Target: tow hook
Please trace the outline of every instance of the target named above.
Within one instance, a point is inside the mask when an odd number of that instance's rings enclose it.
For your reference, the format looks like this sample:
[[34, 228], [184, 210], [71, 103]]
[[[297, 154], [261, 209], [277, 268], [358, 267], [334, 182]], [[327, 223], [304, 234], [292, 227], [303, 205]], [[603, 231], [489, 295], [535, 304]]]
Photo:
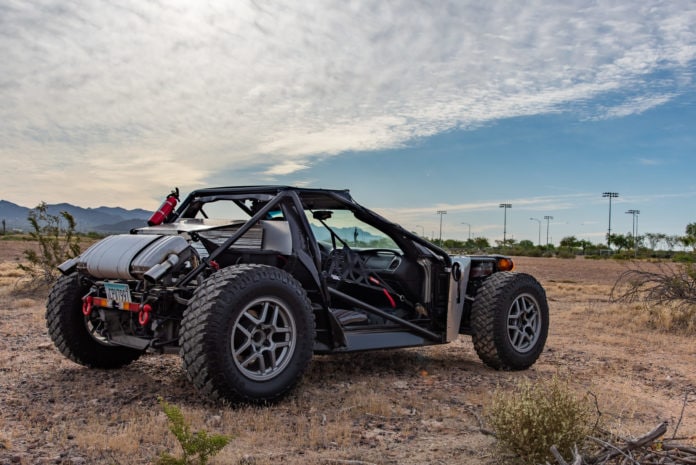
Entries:
[[140, 311], [138, 317], [138, 322], [139, 322], [141, 326], [145, 326], [150, 320], [150, 313], [152, 310], [152, 308], [150, 304], [142, 304], [140, 307]]
[[90, 295], [88, 295], [82, 298], [83, 302], [82, 311], [83, 315], [87, 317], [91, 315], [93, 302], [93, 297]]

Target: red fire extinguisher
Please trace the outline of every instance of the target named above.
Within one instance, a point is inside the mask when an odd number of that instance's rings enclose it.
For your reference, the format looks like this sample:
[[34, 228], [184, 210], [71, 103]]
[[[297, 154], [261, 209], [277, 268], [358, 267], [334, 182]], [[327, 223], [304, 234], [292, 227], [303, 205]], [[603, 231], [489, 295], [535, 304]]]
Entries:
[[178, 202], [179, 198], [179, 189], [175, 188], [167, 197], [164, 202], [157, 211], [155, 211], [147, 222], [149, 226], [154, 226], [162, 224], [172, 212], [176, 206]]

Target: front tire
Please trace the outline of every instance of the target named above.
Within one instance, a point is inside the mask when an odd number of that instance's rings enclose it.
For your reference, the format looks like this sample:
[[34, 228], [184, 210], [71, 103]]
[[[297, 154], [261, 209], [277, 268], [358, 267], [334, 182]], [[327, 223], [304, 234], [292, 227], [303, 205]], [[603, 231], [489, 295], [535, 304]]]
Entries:
[[543, 350], [548, 333], [549, 321], [549, 312], [545, 291], [534, 277], [523, 273], [499, 272], [489, 277], [479, 289], [472, 307], [472, 334], [474, 346], [481, 360], [492, 368], [506, 370], [524, 370], [534, 364]]
[[47, 303], [46, 318], [49, 335], [58, 349], [64, 356], [77, 363], [92, 368], [114, 369], [127, 365], [139, 358], [143, 352], [139, 350], [110, 344], [103, 340], [89, 330], [87, 319], [82, 312], [82, 298], [89, 290], [89, 286], [82, 284], [78, 274], [74, 273], [67, 276], [61, 276], [54, 285], [49, 295]]
[[311, 304], [301, 284], [285, 271], [267, 265], [239, 265], [222, 269], [206, 280], [194, 293], [182, 321], [180, 343], [184, 367], [188, 376], [199, 391], [212, 399], [258, 403], [276, 401], [288, 393], [297, 383], [306, 370], [312, 357], [315, 328]]

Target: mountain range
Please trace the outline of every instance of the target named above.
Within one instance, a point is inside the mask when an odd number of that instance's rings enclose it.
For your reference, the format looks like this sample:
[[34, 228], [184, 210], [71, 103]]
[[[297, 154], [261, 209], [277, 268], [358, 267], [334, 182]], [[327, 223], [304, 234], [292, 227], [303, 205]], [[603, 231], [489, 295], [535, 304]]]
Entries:
[[[76, 230], [83, 233], [92, 232], [103, 234], [128, 233], [133, 228], [146, 226], [146, 222], [153, 213], [142, 209], [127, 210], [119, 207], [84, 208], [67, 203], [47, 204], [47, 212], [52, 215], [59, 215], [62, 210], [72, 215], [76, 222]], [[31, 209], [0, 199], [0, 234], [4, 225], [6, 232], [17, 231], [27, 232], [32, 228], [27, 218]], [[353, 243], [355, 239], [354, 235], [356, 231], [354, 227], [334, 227], [334, 232], [349, 243]], [[331, 242], [331, 236], [327, 229], [311, 225], [317, 240]], [[380, 237], [357, 228], [358, 239], [363, 242], [379, 241]]]
[[[76, 230], [80, 232], [115, 233], [124, 233], [135, 227], [141, 227], [146, 225], [147, 220], [153, 212], [140, 209], [127, 210], [119, 207], [84, 208], [66, 203], [47, 205], [47, 212], [52, 215], [59, 215], [62, 210], [72, 215], [76, 222]], [[24, 207], [5, 200], [0, 200], [0, 223], [0, 229], [4, 226], [6, 231], [20, 230], [28, 232], [31, 228], [27, 218], [31, 208]]]

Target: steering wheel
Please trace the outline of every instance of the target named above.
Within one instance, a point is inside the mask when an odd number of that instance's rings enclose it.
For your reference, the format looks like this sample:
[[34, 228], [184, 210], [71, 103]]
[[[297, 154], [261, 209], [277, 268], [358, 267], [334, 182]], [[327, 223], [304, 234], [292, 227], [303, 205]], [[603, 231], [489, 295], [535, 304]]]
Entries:
[[335, 249], [330, 253], [326, 263], [326, 270], [329, 277], [343, 281], [352, 282], [360, 284], [369, 284], [369, 274], [362, 258], [358, 253], [348, 247], [344, 247], [341, 249]]

